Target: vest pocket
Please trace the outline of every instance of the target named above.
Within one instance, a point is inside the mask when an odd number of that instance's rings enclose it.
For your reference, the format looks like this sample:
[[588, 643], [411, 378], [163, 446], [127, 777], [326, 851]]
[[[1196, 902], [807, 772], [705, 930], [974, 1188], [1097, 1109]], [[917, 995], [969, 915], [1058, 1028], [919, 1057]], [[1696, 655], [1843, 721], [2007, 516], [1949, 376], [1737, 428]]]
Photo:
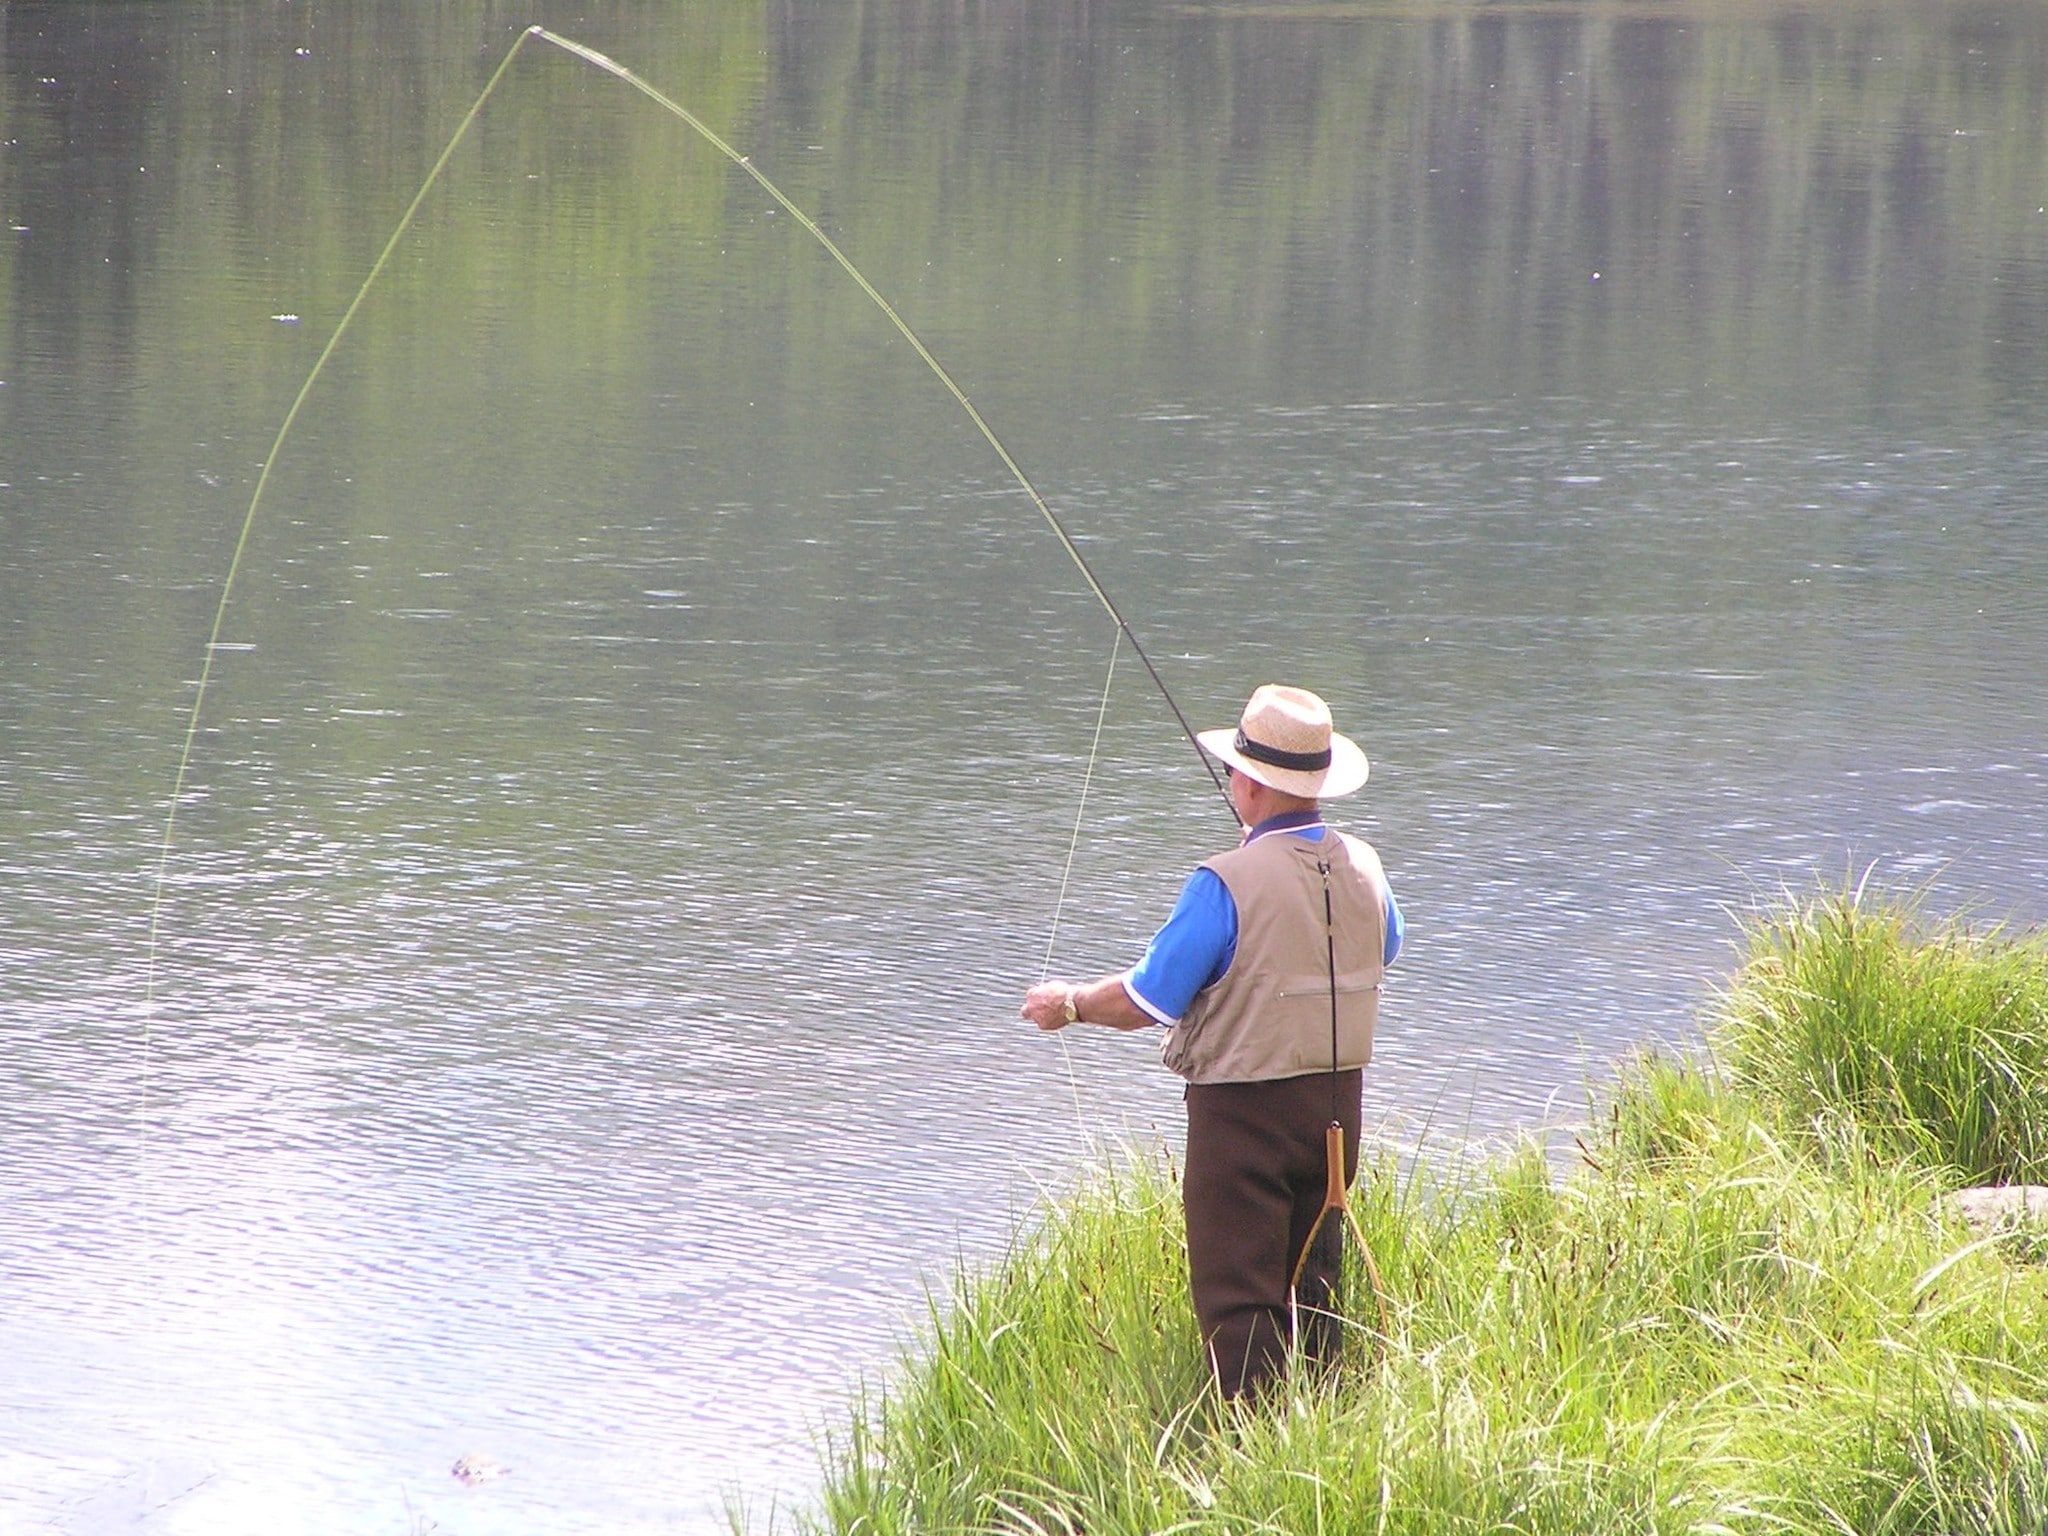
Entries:
[[[1262, 1026], [1268, 1027], [1275, 1053], [1283, 1059], [1285, 1072], [1292, 1074], [1331, 1069], [1331, 986], [1327, 975], [1311, 983], [1281, 987], [1260, 1010]], [[1355, 977], [1338, 976], [1336, 988], [1336, 1067], [1341, 1070], [1369, 1064], [1380, 990], [1379, 984]]]
[[[1331, 992], [1328, 974], [1303, 976], [1298, 971], [1290, 981], [1255, 986], [1236, 995], [1222, 1016], [1197, 1006], [1160, 1043], [1164, 1066], [1194, 1083], [1271, 1080], [1331, 1070]], [[1337, 980], [1337, 1068], [1363, 1067], [1369, 1063], [1380, 989], [1375, 973], [1341, 973]]]

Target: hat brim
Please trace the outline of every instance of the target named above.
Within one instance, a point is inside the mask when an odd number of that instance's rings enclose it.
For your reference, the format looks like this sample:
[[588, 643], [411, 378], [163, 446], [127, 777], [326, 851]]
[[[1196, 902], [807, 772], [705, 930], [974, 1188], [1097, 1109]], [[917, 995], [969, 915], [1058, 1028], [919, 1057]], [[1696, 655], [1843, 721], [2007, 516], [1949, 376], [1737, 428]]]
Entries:
[[1334, 799], [1355, 793], [1368, 781], [1369, 763], [1363, 751], [1349, 738], [1333, 732], [1331, 738], [1331, 764], [1323, 770], [1295, 770], [1279, 768], [1247, 757], [1235, 749], [1236, 727], [1197, 732], [1197, 741], [1204, 750], [1246, 776], [1270, 788], [1306, 799]]

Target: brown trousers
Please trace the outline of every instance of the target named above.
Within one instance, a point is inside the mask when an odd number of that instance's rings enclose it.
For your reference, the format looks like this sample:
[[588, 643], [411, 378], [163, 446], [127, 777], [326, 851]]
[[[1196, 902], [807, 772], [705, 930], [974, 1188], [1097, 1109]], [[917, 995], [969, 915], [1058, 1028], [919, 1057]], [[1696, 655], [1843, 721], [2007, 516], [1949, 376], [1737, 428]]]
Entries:
[[[1256, 1393], [1284, 1370], [1293, 1333], [1288, 1283], [1327, 1191], [1326, 1134], [1332, 1111], [1332, 1074], [1319, 1073], [1271, 1081], [1188, 1085], [1185, 1095], [1188, 1124], [1183, 1191], [1193, 1299], [1202, 1338], [1225, 1396]], [[1342, 1255], [1341, 1222], [1325, 1221], [1298, 1288], [1303, 1357], [1322, 1362], [1334, 1357], [1341, 1334], [1329, 1309]], [[1353, 1069], [1336, 1074], [1336, 1117], [1344, 1131], [1346, 1184], [1356, 1173], [1360, 1126], [1362, 1071]]]

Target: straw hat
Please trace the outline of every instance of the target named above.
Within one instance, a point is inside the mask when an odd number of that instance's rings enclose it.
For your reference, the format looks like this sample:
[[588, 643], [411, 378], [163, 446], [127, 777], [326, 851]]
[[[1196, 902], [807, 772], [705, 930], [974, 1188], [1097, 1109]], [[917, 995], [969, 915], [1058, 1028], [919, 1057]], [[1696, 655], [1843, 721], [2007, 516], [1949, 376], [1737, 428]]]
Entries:
[[1203, 731], [1196, 736], [1202, 748], [1253, 780], [1284, 793], [1312, 800], [1353, 794], [1366, 783], [1370, 765], [1359, 746], [1333, 729], [1329, 708], [1321, 697], [1304, 689], [1270, 684], [1259, 687], [1246, 705], [1238, 728]]

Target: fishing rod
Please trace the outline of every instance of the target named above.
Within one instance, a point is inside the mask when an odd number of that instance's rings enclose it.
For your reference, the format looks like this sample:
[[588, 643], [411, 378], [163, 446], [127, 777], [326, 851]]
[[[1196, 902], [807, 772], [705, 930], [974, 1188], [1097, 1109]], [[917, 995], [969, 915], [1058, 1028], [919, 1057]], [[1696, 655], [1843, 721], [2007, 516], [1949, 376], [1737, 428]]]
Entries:
[[700, 118], [626, 67], [598, 51], [536, 24], [520, 32], [462, 119], [398, 221], [297, 392], [261, 464], [224, 579], [191, 704], [157, 856], [146, 946], [145, 1000], [154, 1002], [161, 915], [175, 831], [230, 603], [259, 510], [286, 441], [321, 376], [429, 194], [529, 39], [542, 40], [620, 79], [679, 119], [746, 173], [823, 247], [887, 318], [959, 404], [1038, 511], [1141, 662], [1236, 823], [1227, 786], [1134, 630], [1090, 565], [1077, 542], [960, 386], [903, 318], [832, 239], [765, 174]]
[[[1039, 512], [1147, 672], [1236, 823], [1227, 786], [1131, 625], [1094, 572], [1075, 539], [958, 383], [904, 319], [835, 242], [758, 167], [697, 116], [631, 70], [598, 51], [536, 24], [515, 41], [507, 63], [529, 37], [545, 41], [620, 79], [681, 120], [752, 179], [821, 245], [887, 318], [958, 403]], [[485, 91], [486, 98], [498, 83], [495, 76]]]

